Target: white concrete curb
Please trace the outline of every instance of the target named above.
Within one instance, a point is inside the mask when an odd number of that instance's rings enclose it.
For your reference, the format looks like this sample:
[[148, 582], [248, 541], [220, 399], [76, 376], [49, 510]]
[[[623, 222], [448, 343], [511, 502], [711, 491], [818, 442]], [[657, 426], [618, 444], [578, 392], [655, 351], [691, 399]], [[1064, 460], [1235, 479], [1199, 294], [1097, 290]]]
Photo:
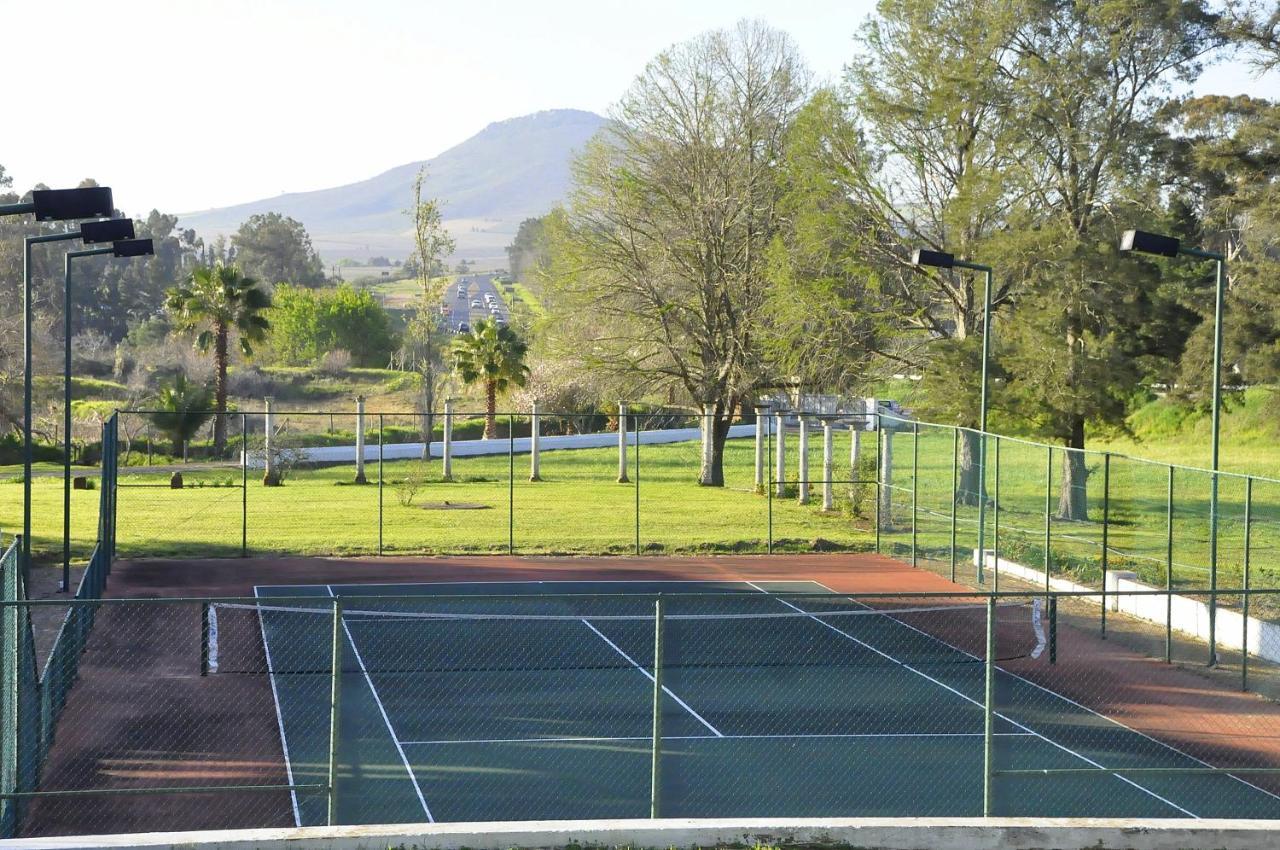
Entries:
[[429, 850], [506, 850], [510, 848], [561, 848], [567, 845], [647, 848], [816, 845], [903, 850], [942, 848], [953, 850], [1023, 850], [1027, 848], [1069, 850], [1247, 850], [1277, 846], [1277, 822], [1260, 820], [959, 818], [769, 819], [687, 819], [416, 824], [204, 831], [0, 840], [0, 850], [151, 850], [155, 848], [197, 848], [204, 850], [302, 850], [384, 850], [390, 846]]

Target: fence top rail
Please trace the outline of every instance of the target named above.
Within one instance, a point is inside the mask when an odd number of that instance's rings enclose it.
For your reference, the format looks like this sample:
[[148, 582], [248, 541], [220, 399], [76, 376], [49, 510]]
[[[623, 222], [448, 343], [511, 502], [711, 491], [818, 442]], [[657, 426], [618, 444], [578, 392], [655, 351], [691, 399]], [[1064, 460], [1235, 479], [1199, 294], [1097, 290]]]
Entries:
[[[257, 606], [299, 605], [306, 602], [324, 602], [315, 610], [325, 610], [337, 599], [347, 602], [360, 601], [434, 602], [441, 601], [503, 602], [520, 601], [651, 599], [724, 599], [737, 594], [717, 592], [506, 594], [344, 594], [334, 597], [314, 596], [140, 597], [82, 599], [42, 599], [0, 600], [0, 607], [94, 606], [103, 605], [230, 604]], [[853, 601], [868, 600], [1022, 599], [1045, 598], [1164, 596], [1247, 596], [1254, 597], [1280, 595], [1280, 588], [1239, 588], [1214, 589], [1156, 588], [1145, 590], [1029, 590], [985, 592], [977, 590], [966, 591], [878, 592], [799, 591], [771, 592], [770, 598], [829, 599]], [[761, 598], [759, 594], [742, 592], [741, 596], [748, 599]], [[876, 609], [891, 615], [895, 609]]]

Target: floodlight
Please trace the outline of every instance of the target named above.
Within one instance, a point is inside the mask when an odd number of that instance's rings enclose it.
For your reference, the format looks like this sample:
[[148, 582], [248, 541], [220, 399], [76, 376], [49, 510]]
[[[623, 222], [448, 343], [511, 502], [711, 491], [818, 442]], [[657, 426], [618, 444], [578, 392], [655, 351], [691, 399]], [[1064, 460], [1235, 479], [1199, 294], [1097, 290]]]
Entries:
[[1124, 252], [1138, 252], [1159, 255], [1169, 257], [1176, 257], [1180, 250], [1180, 240], [1176, 238], [1137, 230], [1128, 230], [1123, 233], [1119, 249]]
[[128, 218], [120, 218], [97, 221], [83, 222], [80, 226], [82, 241], [87, 244], [114, 242], [134, 238], [135, 232], [133, 220]]
[[33, 190], [32, 197], [35, 217], [39, 221], [50, 221], [110, 217], [114, 211], [112, 191], [109, 187], [89, 187], [85, 188], [53, 190]]
[[954, 255], [949, 253], [924, 249], [917, 249], [913, 251], [911, 261], [914, 266], [928, 266], [948, 269], [955, 265]]
[[149, 238], [142, 239], [128, 239], [118, 240], [113, 243], [113, 253], [116, 258], [145, 256], [154, 254], [153, 240]]

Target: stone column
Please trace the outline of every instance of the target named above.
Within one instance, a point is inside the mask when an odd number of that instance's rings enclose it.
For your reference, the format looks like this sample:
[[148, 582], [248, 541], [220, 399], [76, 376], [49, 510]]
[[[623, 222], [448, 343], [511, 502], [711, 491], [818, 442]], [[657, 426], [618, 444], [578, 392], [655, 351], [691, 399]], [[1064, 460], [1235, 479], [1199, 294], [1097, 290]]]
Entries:
[[273, 454], [273, 437], [274, 427], [273, 396], [264, 398], [265, 419], [264, 430], [264, 471], [263, 482], [264, 486], [279, 486], [281, 482]]
[[531, 404], [530, 441], [531, 454], [530, 459], [530, 481], [536, 482], [541, 480], [540, 473], [539, 439], [540, 435], [540, 417], [538, 403], [536, 399]]
[[823, 429], [823, 468], [822, 475], [823, 479], [822, 490], [823, 494], [822, 507], [823, 511], [832, 511], [834, 506], [833, 457], [833, 423], [831, 417], [823, 417], [822, 425]]
[[360, 484], [366, 483], [365, 466], [365, 400], [363, 396], [357, 396], [356, 403], [356, 466], [355, 483]]
[[786, 465], [785, 420], [785, 412], [780, 408], [775, 415], [776, 429], [775, 458], [775, 495], [781, 497], [785, 495]]
[[627, 458], [627, 405], [623, 402], [619, 402], [618, 407], [618, 483], [628, 483]]
[[446, 481], [452, 481], [452, 442], [453, 408], [454, 400], [449, 398], [444, 400], [443, 424], [442, 431], [442, 478]]
[[893, 449], [893, 438], [895, 431], [893, 426], [884, 424], [885, 419], [879, 419], [877, 426], [881, 432], [880, 442], [881, 452], [879, 476], [880, 480], [880, 525], [882, 529], [893, 529], [892, 509]]
[[764, 403], [753, 406], [756, 414], [755, 430], [754, 475], [754, 484], [756, 492], [763, 493], [765, 485], [766, 443], [768, 419], [770, 404]]
[[806, 414], [801, 412], [798, 417], [799, 436], [798, 443], [798, 504], [807, 505], [810, 499], [809, 464], [808, 451], [808, 420]]

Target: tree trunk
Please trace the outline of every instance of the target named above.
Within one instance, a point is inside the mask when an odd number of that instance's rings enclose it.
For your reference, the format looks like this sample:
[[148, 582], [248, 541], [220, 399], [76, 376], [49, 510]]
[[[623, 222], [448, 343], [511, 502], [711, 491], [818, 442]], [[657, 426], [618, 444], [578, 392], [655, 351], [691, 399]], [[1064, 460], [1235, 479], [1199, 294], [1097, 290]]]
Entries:
[[1071, 429], [1064, 457], [1057, 518], [1068, 521], [1088, 521], [1087, 472], [1086, 457], [1083, 451], [1085, 440], [1085, 423], [1083, 417], [1073, 416], [1071, 420]]
[[175, 435], [173, 442], [173, 449], [175, 458], [185, 461], [185, 439]]
[[484, 432], [485, 439], [492, 439], [496, 438], [496, 382], [491, 380], [486, 382], [486, 418]]
[[983, 437], [974, 431], [962, 430], [960, 434], [958, 461], [959, 471], [957, 491], [954, 495], [955, 503], [959, 505], [977, 507], [980, 498], [986, 498], [984, 476], [980, 474], [980, 455]]
[[[724, 447], [730, 424], [730, 417], [722, 415], [723, 406], [719, 403], [715, 403], [712, 417], [703, 416], [699, 419], [704, 441], [709, 436], [711, 444], [709, 452], [704, 452], [699, 475], [699, 485], [704, 486], [724, 487], [723, 467]], [[709, 426], [711, 432], [708, 436], [706, 432]]]
[[215, 329], [215, 397], [214, 450], [215, 457], [221, 458], [226, 446], [226, 423], [225, 416], [227, 401], [228, 339], [228, 327], [224, 324], [216, 324]]

